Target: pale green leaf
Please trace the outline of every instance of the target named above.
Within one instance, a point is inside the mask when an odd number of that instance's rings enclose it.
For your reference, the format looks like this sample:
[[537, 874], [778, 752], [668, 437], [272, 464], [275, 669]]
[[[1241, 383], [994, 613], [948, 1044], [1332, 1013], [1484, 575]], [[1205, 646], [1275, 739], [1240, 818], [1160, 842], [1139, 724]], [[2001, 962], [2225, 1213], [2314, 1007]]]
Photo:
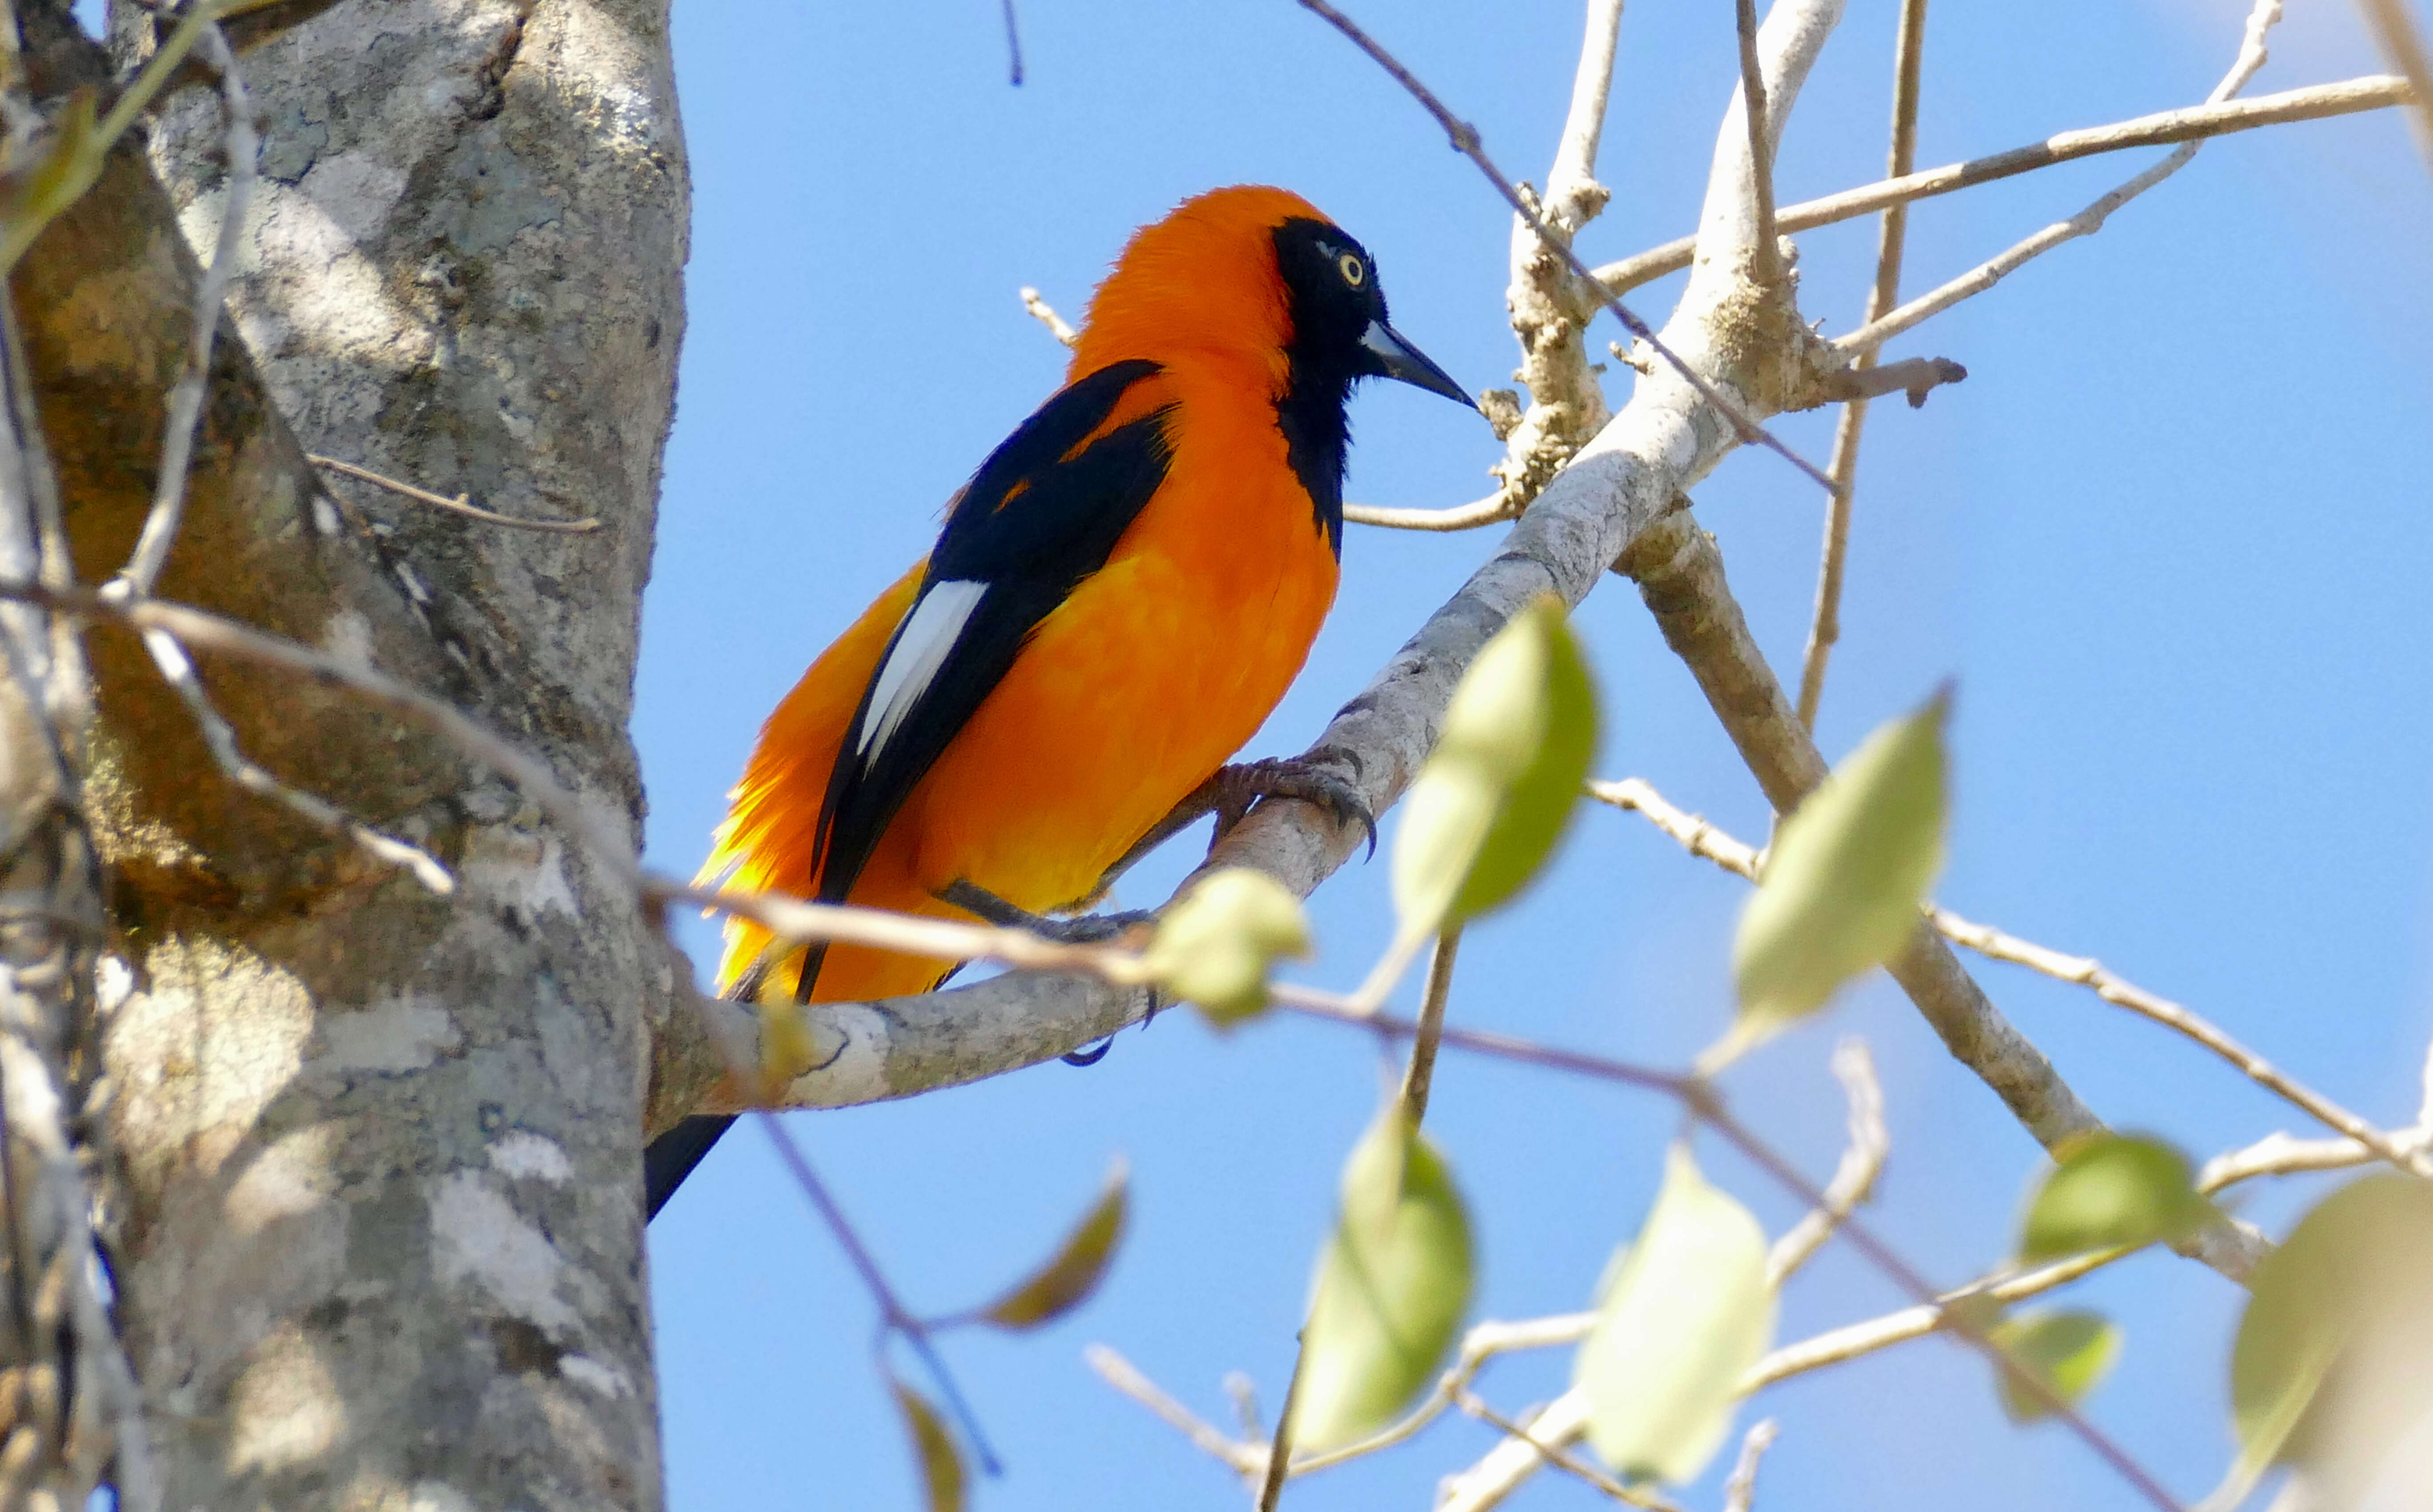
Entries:
[[2433, 1404], [2433, 1183], [2394, 1173], [2360, 1178], [2319, 1203], [2257, 1267], [2233, 1352], [2230, 1394], [2244, 1461], [2252, 1470], [2284, 1459], [2303, 1464], [2320, 1505], [2342, 1508], [2361, 1493], [2395, 1440]]
[[2120, 1330], [2100, 1314], [2083, 1309], [2034, 1311], [2001, 1320], [1986, 1331], [1986, 1337], [2002, 1350], [2011, 1364], [2000, 1371], [1998, 1384], [2004, 1412], [2015, 1423], [2032, 1423], [2051, 1415], [2053, 1410], [2022, 1376], [2031, 1373], [2064, 1402], [2073, 1405], [2085, 1399], [2116, 1364], [2121, 1344]]
[[1053, 1321], [1085, 1301], [1102, 1283], [1124, 1232], [1128, 1217], [1128, 1167], [1119, 1158], [1111, 1169], [1099, 1198], [1069, 1232], [1049, 1261], [996, 1302], [977, 1315], [982, 1320], [1009, 1330], [1028, 1330]]
[[1338, 1220], [1319, 1260], [1293, 1413], [1295, 1442], [1308, 1449], [1323, 1449], [1357, 1439], [1389, 1421], [1433, 1379], [1451, 1348], [1469, 1301], [1474, 1267], [1468, 1214], [1441, 1156], [1414, 1130], [1398, 1103], [1389, 1105], [1355, 1147], [1345, 1167]]
[[2194, 1189], [2190, 1162], [2176, 1147], [2152, 1136], [2102, 1133], [2078, 1140], [2064, 1148], [2057, 1164], [2037, 1183], [2028, 1201], [2016, 1255], [2023, 1266], [2033, 1266], [2094, 1249], [2174, 1242], [2194, 1232], [2211, 1218], [2214, 1209]]
[[1761, 884], [1743, 912], [1732, 955], [1741, 1012], [1736, 1033], [1743, 1041], [1759, 1039], [1824, 1006], [1846, 981], [1895, 956], [1919, 925], [1919, 908], [1941, 863], [1947, 806], [1944, 726], [1950, 700], [1948, 687], [1917, 712], [1880, 727], [1781, 824], [1770, 851]]
[[1517, 894], [1541, 868], [1561, 837], [1593, 760], [1598, 722], [1594, 691], [1560, 600], [1546, 594], [1520, 612], [1480, 650], [1451, 700], [1438, 743], [1406, 797], [1394, 854], [1394, 892], [1405, 932], [1421, 935], [1495, 909]]
[[1733, 1198], [1704, 1181], [1686, 1145], [1676, 1145], [1668, 1154], [1665, 1179], [1646, 1223], [1607, 1286], [1595, 1323], [1576, 1357], [1574, 1380], [1589, 1400], [1589, 1441], [1619, 1475], [1677, 1483], [1694, 1480], [1726, 1438], [1743, 1377], [1762, 1357], [1773, 1337], [1776, 1300], [1766, 1282], [1767, 1239], [1755, 1217]]
[[1300, 900], [1277, 880], [1252, 868], [1230, 867], [1204, 875], [1163, 913], [1146, 953], [1146, 964], [1159, 986], [1173, 995], [1196, 1003], [1212, 1021], [1224, 1028], [1262, 1011], [1268, 1002], [1268, 976], [1278, 956], [1303, 957], [1310, 952], [1310, 936]]
[[894, 1400], [906, 1421], [923, 1480], [927, 1512], [961, 1512], [966, 1504], [966, 1477], [960, 1453], [935, 1409], [925, 1399], [899, 1381], [890, 1381]]

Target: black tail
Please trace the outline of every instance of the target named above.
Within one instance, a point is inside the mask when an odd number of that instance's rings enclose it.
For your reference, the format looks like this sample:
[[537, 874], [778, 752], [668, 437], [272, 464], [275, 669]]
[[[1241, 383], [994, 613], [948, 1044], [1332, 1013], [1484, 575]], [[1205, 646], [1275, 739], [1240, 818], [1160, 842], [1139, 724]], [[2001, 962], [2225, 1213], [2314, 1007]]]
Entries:
[[655, 1218], [675, 1191], [736, 1121], [736, 1114], [689, 1115], [649, 1143], [645, 1152], [644, 1167], [648, 1218]]

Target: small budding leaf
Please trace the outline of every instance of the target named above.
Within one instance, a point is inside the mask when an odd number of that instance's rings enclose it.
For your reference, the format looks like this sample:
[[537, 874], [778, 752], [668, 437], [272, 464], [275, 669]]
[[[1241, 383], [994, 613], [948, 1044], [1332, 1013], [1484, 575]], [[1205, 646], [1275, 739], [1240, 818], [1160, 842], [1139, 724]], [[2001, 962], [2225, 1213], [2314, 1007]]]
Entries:
[[1766, 1282], [1767, 1243], [1761, 1225], [1743, 1204], [1705, 1181], [1686, 1145], [1676, 1145], [1668, 1154], [1665, 1179], [1646, 1223], [1606, 1285], [1595, 1323], [1574, 1360], [1574, 1383], [1589, 1399], [1589, 1441], [1618, 1475], [1679, 1484], [1696, 1478], [1726, 1439], [1743, 1377], [1763, 1355], [1773, 1337], [1776, 1300]]
[[2255, 1472], [2281, 1459], [2304, 1465], [2316, 1505], [2339, 1509], [2360, 1498], [2395, 1442], [2421, 1420], [2433, 1397], [2433, 1273], [2424, 1263], [2433, 1250], [2433, 1184], [2395, 1173], [2360, 1178], [2320, 1202], [2254, 1273], [2252, 1294], [2238, 1330], [2231, 1365], [2231, 1398], [2245, 1469]]
[[890, 1383], [893, 1398], [906, 1421], [925, 1487], [925, 1504], [929, 1512], [961, 1512], [966, 1504], [966, 1479], [961, 1454], [936, 1411], [923, 1397], [898, 1380]]
[[1029, 1330], [1062, 1317], [1091, 1297], [1105, 1278], [1128, 1220], [1128, 1166], [1119, 1157], [1110, 1171], [1102, 1192], [1090, 1210], [1068, 1233], [1052, 1259], [979, 1316], [981, 1320], [1008, 1330]]
[[2105, 1134], [2077, 1140], [2063, 1148], [2058, 1164], [2035, 1185], [2027, 1206], [2016, 1255], [2022, 1266], [2033, 1266], [2094, 1249], [2174, 1242], [2194, 1233], [2214, 1216], [2214, 1209], [2194, 1188], [2190, 1162], [2175, 1146], [2152, 1136]]
[[1413, 1129], [1398, 1103], [1390, 1104], [1355, 1147], [1345, 1166], [1337, 1222], [1319, 1259], [1293, 1409], [1294, 1440], [1314, 1451], [1351, 1442], [1387, 1423], [1433, 1379], [1451, 1347], [1470, 1299], [1474, 1273], [1469, 1215], [1440, 1154]]
[[1760, 887], [1742, 914], [1732, 955], [1741, 1012], [1735, 1034], [1752, 1043], [1823, 1007], [1846, 981], [1895, 956], [1918, 926], [1920, 907], [1942, 860], [1947, 807], [1947, 762], [1943, 734], [1950, 700], [1948, 686], [1918, 711], [1880, 728], [1779, 825]]
[[1481, 649], [1450, 702], [1438, 741], [1409, 791], [1392, 858], [1395, 898], [1406, 935], [1423, 935], [1492, 909], [1518, 893], [1552, 854], [1573, 811], [1594, 757], [1598, 719], [1594, 690], [1560, 600], [1545, 594], [1519, 613]]
[[2014, 1423], [2029, 1424], [2052, 1415], [2053, 1407], [2025, 1378], [2031, 1373], [2064, 1402], [2075, 1406], [2104, 1379], [2117, 1361], [2122, 1341], [2119, 1329], [2092, 1310], [2041, 1310], [2004, 1319], [1985, 1331], [1988, 1339], [2001, 1349], [2011, 1363], [2000, 1370], [1998, 1385], [2004, 1412]]
[[779, 994], [762, 999], [757, 1006], [762, 1077], [772, 1096], [815, 1064], [821, 1059], [803, 1008]]
[[1268, 975], [1278, 956], [1306, 957], [1312, 943], [1300, 900], [1277, 880], [1251, 868], [1224, 868], [1203, 877], [1164, 913], [1145, 956], [1148, 969], [1161, 989], [1198, 1005], [1213, 1023], [1227, 1028], [1264, 1010], [1268, 1001]]

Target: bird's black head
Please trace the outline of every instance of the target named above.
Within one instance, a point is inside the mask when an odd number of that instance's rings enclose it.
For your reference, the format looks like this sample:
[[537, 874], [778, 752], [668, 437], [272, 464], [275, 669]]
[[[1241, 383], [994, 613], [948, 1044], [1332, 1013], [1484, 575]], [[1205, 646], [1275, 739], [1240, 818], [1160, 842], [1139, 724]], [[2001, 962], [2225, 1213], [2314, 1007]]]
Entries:
[[1289, 366], [1286, 389], [1278, 401], [1279, 424], [1285, 436], [1291, 464], [1315, 503], [1321, 525], [1339, 554], [1341, 525], [1341, 491], [1348, 434], [1344, 407], [1352, 383], [1359, 378], [1387, 376], [1474, 407], [1474, 401], [1451, 377], [1392, 329], [1373, 260], [1359, 243], [1328, 221], [1298, 217], [1283, 221], [1273, 231], [1279, 272], [1286, 291], [1292, 332], [1286, 350]]

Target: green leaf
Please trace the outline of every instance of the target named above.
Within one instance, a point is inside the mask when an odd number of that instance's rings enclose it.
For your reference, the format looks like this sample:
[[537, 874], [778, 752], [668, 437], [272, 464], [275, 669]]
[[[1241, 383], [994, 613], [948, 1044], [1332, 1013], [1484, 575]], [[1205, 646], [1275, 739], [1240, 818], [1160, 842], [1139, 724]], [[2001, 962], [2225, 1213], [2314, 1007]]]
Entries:
[[966, 1504], [966, 1478], [960, 1453], [935, 1409], [922, 1397], [900, 1381], [890, 1380], [892, 1392], [907, 1425], [925, 1487], [926, 1505], [929, 1512], [961, 1512]]
[[0, 180], [0, 274], [7, 274], [50, 222], [94, 185], [104, 162], [108, 144], [97, 141], [96, 93], [92, 85], [80, 85], [71, 95], [55, 122], [56, 135], [43, 156]]
[[2104, 1133], [2071, 1142], [2030, 1195], [2016, 1254], [2022, 1266], [2034, 1266], [2089, 1250], [2178, 1241], [2199, 1231], [2215, 1214], [2209, 1202], [2195, 1191], [2188, 1157], [2169, 1143], [2152, 1136]]
[[1412, 1126], [1398, 1102], [1389, 1105], [1354, 1148], [1344, 1169], [1338, 1219], [1318, 1263], [1293, 1414], [1295, 1442], [1310, 1450], [1351, 1442], [1386, 1424], [1431, 1381], [1451, 1349], [1469, 1302], [1474, 1274], [1468, 1212], [1439, 1154]]
[[1518, 614], [1480, 650], [1451, 699], [1438, 741], [1410, 790], [1393, 857], [1395, 897], [1405, 935], [1423, 935], [1495, 909], [1518, 893], [1551, 856], [1574, 807], [1594, 756], [1598, 719], [1594, 690], [1559, 599], [1544, 594]]
[[2052, 1409], [2025, 1378], [2029, 1373], [2043, 1381], [2054, 1395], [2075, 1406], [2107, 1375], [2117, 1360], [2122, 1341], [2119, 1329], [2097, 1312], [2071, 1309], [2038, 1311], [2005, 1319], [1986, 1330], [1986, 1337], [2002, 1350], [2011, 1363], [2001, 1370], [1998, 1384], [2003, 1409], [2012, 1421], [2025, 1425], [2052, 1415]]
[[978, 1315], [980, 1320], [1010, 1330], [1028, 1330], [1053, 1321], [1084, 1302], [1102, 1283], [1122, 1236], [1128, 1218], [1128, 1166], [1119, 1157], [1112, 1167], [1098, 1199], [1068, 1233], [1051, 1260], [1000, 1300]]
[[1251, 868], [1226, 867], [1204, 876], [1162, 914], [1145, 958], [1153, 979], [1169, 994], [1195, 1003], [1218, 1027], [1229, 1027], [1262, 1011], [1268, 1003], [1268, 974], [1277, 956], [1305, 957], [1310, 951], [1310, 937], [1300, 899], [1274, 878]]
[[1767, 1241], [1759, 1222], [1739, 1201], [1705, 1181], [1685, 1144], [1668, 1152], [1665, 1180], [1645, 1224], [1608, 1286], [1595, 1321], [1574, 1362], [1574, 1384], [1587, 1394], [1589, 1440], [1617, 1474], [1678, 1484], [1696, 1478], [1725, 1439], [1744, 1376], [1763, 1355], [1773, 1337], [1776, 1300], [1766, 1282]]
[[1750, 1044], [1823, 1007], [1846, 981], [1895, 956], [1919, 926], [1919, 909], [1941, 863], [1947, 806], [1944, 728], [1951, 697], [1948, 685], [1915, 713], [1880, 728], [1782, 823], [1769, 853], [1761, 884], [1743, 912], [1732, 956], [1741, 1011], [1735, 1037]]
[[2319, 1505], [2340, 1508], [2359, 1496], [2391, 1446], [2433, 1403], [2433, 1184], [2394, 1173], [2360, 1178], [2319, 1203], [2257, 1267], [2231, 1361], [2231, 1398], [2244, 1467], [2254, 1471], [2284, 1459], [2305, 1465]]

